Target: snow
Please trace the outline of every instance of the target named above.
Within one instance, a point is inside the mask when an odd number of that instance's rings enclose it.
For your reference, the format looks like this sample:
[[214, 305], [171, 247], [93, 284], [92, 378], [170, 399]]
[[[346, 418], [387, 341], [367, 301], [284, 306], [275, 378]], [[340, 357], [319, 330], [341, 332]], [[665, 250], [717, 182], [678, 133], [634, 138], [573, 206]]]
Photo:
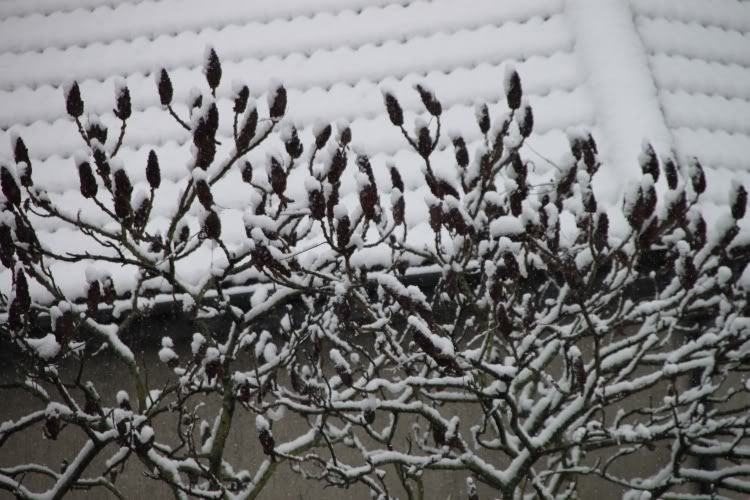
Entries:
[[612, 205], [619, 196], [622, 185], [639, 174], [636, 161], [643, 138], [647, 137], [660, 155], [669, 152], [671, 148], [670, 134], [660, 111], [656, 88], [648, 70], [648, 63], [644, 49], [633, 22], [633, 16], [627, 3], [616, 0], [572, 0], [567, 3], [567, 12], [577, 35], [576, 50], [590, 85], [603, 133], [601, 137], [596, 137], [598, 143], [606, 145], [603, 152], [604, 166], [594, 181], [597, 198]]
[[43, 337], [38, 339], [34, 338], [27, 338], [26, 342], [35, 352], [39, 357], [45, 360], [49, 360], [55, 358], [60, 353], [62, 346], [57, 341], [55, 335], [50, 333]]
[[258, 433], [270, 431], [270, 425], [268, 421], [261, 415], [257, 415], [255, 421], [256, 430]]
[[496, 238], [504, 236], [514, 236], [522, 233], [525, 231], [525, 227], [518, 218], [509, 215], [499, 217], [490, 224], [490, 232], [492, 236]]

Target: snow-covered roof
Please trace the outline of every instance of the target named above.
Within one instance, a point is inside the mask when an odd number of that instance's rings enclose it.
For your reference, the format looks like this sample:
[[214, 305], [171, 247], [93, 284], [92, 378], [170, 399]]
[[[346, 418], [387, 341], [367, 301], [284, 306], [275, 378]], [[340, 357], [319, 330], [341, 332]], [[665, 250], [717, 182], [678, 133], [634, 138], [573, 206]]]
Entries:
[[[427, 191], [416, 157], [386, 116], [380, 88], [394, 88], [409, 118], [423, 111], [413, 84], [426, 81], [443, 103], [445, 126], [462, 132], [469, 144], [481, 139], [472, 108], [476, 101], [488, 102], [492, 113], [506, 108], [502, 84], [505, 64], [512, 63], [521, 75], [525, 94], [534, 109], [535, 130], [524, 152], [542, 176], [567, 153], [570, 130], [591, 129], [606, 163], [595, 182], [599, 201], [616, 207], [625, 181], [640, 174], [636, 157], [646, 136], [660, 153], [701, 159], [709, 181], [708, 204], [725, 205], [732, 178], [750, 186], [750, 3], [733, 0], [474, 0], [468, 3], [451, 0], [213, 0], [6, 0], [0, 4], [0, 157], [11, 156], [10, 137], [19, 133], [28, 145], [34, 167], [34, 179], [68, 207], [91, 208], [80, 195], [73, 155], [85, 146], [66, 113], [62, 86], [71, 79], [79, 82], [89, 115], [102, 115], [114, 144], [119, 123], [113, 113], [115, 79], [126, 78], [134, 108], [120, 155], [135, 187], [144, 184], [148, 150], [156, 149], [162, 166], [162, 186], [152, 214], [164, 221], [188, 175], [190, 136], [161, 108], [153, 73], [166, 67], [175, 87], [176, 112], [186, 117], [190, 88], [207, 89], [202, 69], [205, 46], [212, 45], [221, 58], [224, 77], [216, 96], [224, 119], [218, 135], [231, 135], [231, 80], [242, 80], [261, 104], [271, 79], [283, 80], [289, 95], [288, 117], [309, 141], [314, 121], [350, 121], [355, 143], [369, 152], [382, 192], [391, 187], [384, 160], [393, 156], [404, 176], [407, 206], [420, 207]], [[214, 188], [227, 239], [244, 238], [241, 212], [247, 198], [237, 169]], [[68, 244], [76, 233], [51, 222], [39, 221], [50, 243]], [[407, 211], [407, 222], [418, 235], [420, 226], [429, 232], [425, 208]], [[435, 169], [452, 169], [454, 161], [451, 147], [436, 154]], [[345, 179], [341, 190], [356, 203], [354, 176]], [[260, 166], [265, 150], [249, 155]], [[291, 195], [303, 185], [290, 179]]]

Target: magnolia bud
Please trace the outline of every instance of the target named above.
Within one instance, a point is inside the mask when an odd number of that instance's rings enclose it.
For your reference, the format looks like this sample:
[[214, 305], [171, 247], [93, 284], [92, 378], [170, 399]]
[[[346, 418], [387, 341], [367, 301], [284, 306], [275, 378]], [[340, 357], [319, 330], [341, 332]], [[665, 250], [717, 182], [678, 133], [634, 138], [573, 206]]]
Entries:
[[217, 54], [213, 48], [209, 48], [206, 55], [204, 71], [208, 85], [214, 91], [219, 85], [222, 74], [222, 68]]
[[159, 189], [161, 179], [160, 174], [160, 169], [159, 165], [158, 158], [154, 150], [150, 150], [148, 157], [146, 171], [146, 177], [151, 189]]
[[233, 110], [235, 114], [239, 114], [244, 113], [249, 99], [249, 89], [247, 85], [243, 85], [235, 94]]
[[271, 185], [274, 192], [277, 196], [281, 197], [286, 190], [287, 184], [287, 175], [279, 161], [273, 156], [270, 158], [271, 166], [270, 171]]
[[303, 147], [298, 135], [296, 128], [294, 126], [290, 126], [287, 135], [284, 140], [285, 148], [290, 157], [294, 159], [299, 158], [303, 152]]
[[523, 138], [528, 138], [533, 130], [534, 122], [532, 108], [526, 103], [521, 110], [521, 114], [518, 125], [519, 125], [519, 131]]
[[133, 190], [132, 185], [128, 176], [124, 169], [120, 168], [114, 172], [114, 183], [116, 196], [123, 196], [129, 201]]
[[93, 316], [97, 313], [99, 304], [101, 300], [101, 290], [99, 281], [95, 279], [89, 286], [87, 293], [87, 312], [89, 316]]
[[598, 218], [593, 237], [593, 242], [596, 250], [600, 252], [607, 246], [608, 242], [609, 224], [608, 215], [605, 213], [601, 213]]
[[469, 157], [467, 148], [464, 139], [460, 136], [456, 136], [452, 141], [454, 146], [456, 162], [460, 167], [465, 168], [469, 165]]
[[21, 200], [21, 191], [9, 167], [3, 164], [0, 168], [0, 185], [2, 192], [6, 199], [11, 205], [20, 206]]
[[13, 268], [13, 258], [15, 254], [15, 245], [10, 227], [4, 224], [0, 224], [0, 262], [7, 268]]
[[731, 209], [732, 215], [735, 220], [739, 220], [743, 218], [746, 212], [746, 209], [748, 197], [746, 189], [740, 184], [738, 184], [731, 194], [731, 201], [732, 199]]
[[116, 105], [116, 109], [112, 110], [115, 116], [122, 120], [128, 119], [132, 113], [132, 107], [130, 93], [128, 88], [123, 81], [121, 84], [116, 85], [115, 93]]
[[339, 248], [343, 250], [348, 246], [351, 235], [350, 233], [351, 225], [348, 215], [344, 215], [343, 217], [339, 218], [336, 230], [337, 234], [337, 244]]
[[211, 210], [214, 203], [213, 197], [209, 186], [207, 182], [203, 179], [199, 179], [195, 185], [196, 193], [199, 201], [203, 206], [207, 210]]
[[255, 136], [258, 120], [258, 114], [257, 109], [254, 107], [247, 111], [244, 115], [236, 141], [236, 147], [239, 152], [248, 148], [251, 140]]
[[19, 269], [16, 274], [15, 279], [15, 301], [20, 311], [25, 315], [30, 310], [31, 302], [28, 286], [28, 283], [23, 269]]
[[84, 161], [78, 165], [80, 185], [80, 192], [84, 198], [92, 198], [96, 196], [98, 191], [98, 186], [90, 165], [88, 162]]
[[50, 415], [46, 418], [43, 430], [43, 436], [47, 439], [56, 440], [59, 434], [61, 429], [58, 415]]
[[204, 221], [204, 225], [203, 229], [206, 238], [216, 240], [220, 239], [221, 233], [221, 224], [220, 219], [218, 215], [214, 210], [210, 210], [207, 215]]
[[343, 127], [340, 127], [338, 141], [341, 146], [345, 146], [350, 143], [352, 139], [352, 135], [351, 128], [347, 125]]
[[491, 123], [490, 120], [488, 106], [484, 103], [480, 103], [475, 106], [475, 116], [479, 127], [482, 134], [485, 134], [489, 131]]
[[521, 104], [522, 94], [521, 81], [517, 72], [513, 68], [509, 68], [506, 70], [505, 83], [505, 89], [507, 101], [509, 108], [514, 110], [519, 108]]
[[159, 95], [162, 106], [166, 106], [170, 105], [173, 98], [173, 89], [171, 81], [166, 69], [162, 68], [160, 71], [157, 82], [158, 90]]
[[388, 92], [383, 92], [384, 101], [389, 118], [393, 125], [400, 127], [404, 122], [403, 111], [396, 97], [392, 93]]
[[241, 175], [243, 182], [248, 184], [252, 183], [253, 175], [253, 169], [252, 165], [249, 161], [245, 160], [241, 170]]
[[694, 158], [690, 171], [690, 177], [692, 186], [695, 193], [700, 195], [705, 191], [706, 187], [706, 181], [704, 172], [702, 166], [698, 160]]
[[315, 137], [316, 148], [321, 149], [325, 146], [330, 137], [332, 133], [332, 128], [330, 124], [327, 124], [320, 129]]
[[277, 120], [284, 116], [286, 110], [287, 100], [287, 92], [283, 85], [279, 84], [269, 93], [269, 114], [272, 119]]
[[325, 199], [323, 195], [320, 190], [315, 189], [308, 192], [308, 201], [311, 213], [311, 217], [316, 220], [322, 220], [325, 215]]
[[421, 156], [425, 157], [429, 156], [432, 151], [432, 144], [433, 144], [431, 135], [427, 126], [423, 126], [418, 128], [417, 133], [417, 145], [418, 151]]
[[86, 133], [87, 137], [91, 140], [96, 140], [100, 145], [104, 145], [106, 142], [108, 134], [108, 129], [99, 120], [89, 118], [89, 123], [86, 129]]
[[67, 90], [65, 98], [66, 102], [66, 110], [69, 115], [74, 118], [79, 118], [83, 114], [84, 108], [84, 104], [81, 97], [80, 89], [78, 83], [74, 81]]
[[672, 158], [668, 158], [663, 162], [663, 166], [668, 186], [670, 190], [676, 190], [678, 183], [678, 170], [676, 164]]
[[642, 149], [641, 155], [639, 157], [639, 161], [644, 175], [650, 174], [655, 182], [658, 181], [659, 175], [659, 163], [655, 151], [650, 143], [644, 143]]
[[29, 187], [33, 185], [32, 177], [31, 176], [32, 172], [31, 159], [30, 161], [28, 150], [22, 138], [20, 136], [16, 138], [14, 149], [14, 158], [19, 170], [19, 175], [22, 186]]
[[439, 116], [442, 112], [442, 108], [441, 104], [430, 90], [426, 89], [423, 85], [417, 84], [415, 88], [419, 94], [423, 104], [428, 112], [429, 113], [434, 116]]
[[115, 215], [119, 218], [125, 222], [128, 217], [130, 216], [131, 210], [129, 199], [123, 194], [116, 192], [114, 200]]

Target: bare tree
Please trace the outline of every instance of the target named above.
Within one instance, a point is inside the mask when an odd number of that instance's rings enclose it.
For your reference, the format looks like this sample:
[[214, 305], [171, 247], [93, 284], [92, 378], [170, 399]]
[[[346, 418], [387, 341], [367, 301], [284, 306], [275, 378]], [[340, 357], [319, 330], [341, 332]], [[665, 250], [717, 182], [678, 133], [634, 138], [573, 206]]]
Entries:
[[[0, 488], [25, 499], [60, 498], [73, 488], [104, 487], [121, 496], [111, 474], [129, 460], [141, 460], [152, 479], [168, 483], [177, 498], [255, 498], [278, 467], [286, 464], [303, 476], [341, 488], [362, 482], [376, 498], [423, 497], [423, 483], [434, 470], [462, 470], [467, 478], [467, 498], [478, 499], [476, 482], [491, 486], [501, 498], [576, 498], [578, 478], [589, 475], [624, 487], [633, 498], [683, 498], [676, 488], [695, 483], [705, 499], [721, 490], [750, 493], [749, 387], [740, 382], [750, 360], [750, 326], [746, 291], [737, 283], [748, 260], [748, 246], [734, 243], [748, 199], [744, 187], [734, 186], [728, 214], [709, 232], [697, 203], [707, 184], [699, 162], [683, 167], [643, 146], [641, 181], [627, 188], [622, 209], [626, 222], [618, 233], [595, 197], [591, 182], [600, 165], [592, 135], [571, 136], [571, 159], [538, 183], [520, 154], [535, 125], [517, 73], [509, 68], [504, 82], [509, 112], [492, 120], [486, 105], [475, 110], [483, 142], [472, 152], [460, 134], [449, 138], [455, 152], [455, 173], [445, 176], [432, 167], [431, 158], [443, 141], [442, 104], [426, 85], [415, 86], [431, 122], [418, 120], [410, 131], [396, 95], [384, 90], [386, 113], [422, 162], [432, 240], [426, 243], [408, 235], [401, 166], [390, 165], [390, 185], [377, 180], [367, 154], [351, 147], [352, 133], [346, 124], [315, 126], [311, 145], [304, 145], [296, 129], [284, 120], [288, 94], [280, 83], [269, 90], [268, 106], [256, 106], [246, 85], [234, 88], [232, 152], [220, 159], [219, 112], [214, 96], [223, 76], [218, 56], [209, 49], [204, 67], [209, 92], [194, 95], [188, 119], [172, 107], [173, 86], [165, 69], [156, 76], [161, 105], [193, 136], [191, 173], [166, 225], [154, 222], [150, 214], [161, 185], [159, 159], [152, 150], [144, 170], [149, 190], [136, 192], [118, 156], [131, 112], [130, 94], [123, 82], [116, 87], [115, 116], [122, 122], [117, 140], [107, 146], [107, 129], [94, 117], [84, 118], [84, 102], [77, 83], [66, 87], [66, 106], [86, 147], [75, 159], [82, 197], [110, 220], [105, 226], [54, 201], [34, 184], [30, 156], [21, 137], [12, 144], [16, 165], [1, 165], [0, 258], [13, 275], [12, 293], [0, 297], [5, 314], [0, 333], [12, 350], [16, 380], [1, 389], [22, 388], [39, 400], [38, 410], [0, 425], [0, 451], [8, 440], [41, 427], [48, 440], [75, 427], [88, 437], [61, 473], [51, 464], [21, 464], [0, 469]], [[150, 381], [123, 335], [136, 319], [148, 316], [159, 296], [177, 302], [199, 332], [190, 339], [163, 337], [159, 357], [175, 374], [166, 383]], [[246, 239], [239, 244], [225, 241], [215, 187], [232, 169], [240, 169], [247, 193]], [[57, 370], [63, 362], [82, 365], [107, 349], [127, 368], [136, 393], [103, 394], [77, 370]], [[226, 460], [227, 437], [240, 412], [255, 415], [257, 446], [267, 457], [256, 469]], [[620, 459], [658, 446], [671, 448], [670, 458], [647, 478], [620, 477], [611, 470]], [[79, 297], [66, 296], [56, 282], [55, 263], [89, 261], [88, 289]], [[51, 247], [36, 231], [44, 218], [73, 229], [90, 240], [89, 250]], [[205, 245], [213, 249], [215, 264], [198, 286], [183, 279], [177, 268]], [[264, 166], [249, 164], [247, 154], [278, 133], [286, 153], [269, 155]], [[137, 285], [125, 292], [100, 267], [113, 262], [137, 273]], [[341, 203], [341, 180], [347, 169], [354, 170], [359, 204]], [[434, 271], [429, 290], [411, 285], [404, 270], [417, 267]], [[290, 198], [286, 181], [293, 170], [305, 171], [305, 197]], [[55, 482], [47, 492], [31, 492], [22, 479], [39, 473]], [[241, 285], [253, 288], [247, 306], [232, 300], [231, 290]], [[387, 266], [369, 265], [363, 255], [376, 250], [390, 254]], [[222, 401], [214, 415], [206, 415], [202, 402], [212, 395]], [[627, 400], [648, 393], [650, 403], [627, 409]], [[452, 417], [455, 404], [470, 409], [471, 420]], [[275, 439], [273, 429], [286, 426], [294, 439]], [[191, 342], [191, 355], [178, 356], [178, 342]], [[89, 466], [98, 454], [107, 457], [105, 470]], [[216, 317], [224, 320], [222, 330], [209, 326]], [[698, 466], [714, 459], [713, 471]]]

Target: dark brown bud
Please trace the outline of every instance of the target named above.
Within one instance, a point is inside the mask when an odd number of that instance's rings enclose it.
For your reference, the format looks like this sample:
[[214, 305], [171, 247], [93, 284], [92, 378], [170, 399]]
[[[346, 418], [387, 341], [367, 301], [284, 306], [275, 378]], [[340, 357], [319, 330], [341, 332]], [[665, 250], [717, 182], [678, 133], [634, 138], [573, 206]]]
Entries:
[[572, 154], [577, 161], [581, 159], [583, 154], [584, 143], [580, 137], [576, 136], [570, 136], [570, 149]]
[[320, 220], [324, 219], [326, 206], [325, 205], [325, 199], [323, 195], [319, 189], [315, 189], [308, 192], [308, 201], [312, 218], [316, 220]]
[[60, 424], [59, 417], [55, 415], [50, 415], [46, 418], [43, 430], [43, 436], [47, 439], [56, 440], [59, 435], [61, 428]]
[[421, 156], [425, 158], [429, 156], [433, 149], [433, 143], [432, 138], [429, 131], [429, 129], [426, 125], [420, 127], [417, 131], [417, 145], [418, 151]]
[[655, 183], [658, 180], [659, 176], [659, 164], [656, 153], [650, 143], [645, 143], [641, 154], [639, 157], [639, 161], [644, 175], [651, 175]]
[[502, 304], [498, 304], [496, 312], [496, 322], [498, 330], [505, 338], [509, 338], [513, 331], [513, 327], [511, 322], [508, 316], [505, 306]]
[[333, 156], [328, 170], [327, 179], [330, 184], [334, 185], [339, 182], [341, 176], [346, 168], [347, 162], [347, 153], [343, 148], [339, 148]]
[[284, 144], [287, 152], [291, 158], [295, 159], [302, 155], [304, 149], [302, 144], [300, 140], [296, 129], [294, 126], [290, 126], [287, 137], [285, 137]]
[[19, 168], [19, 174], [21, 185], [25, 187], [29, 187], [33, 185], [32, 176], [32, 166], [27, 147], [20, 136], [15, 140], [14, 151], [14, 159]]
[[234, 100], [233, 111], [236, 114], [240, 114], [245, 112], [246, 108], [249, 98], [249, 89], [247, 85], [244, 85], [236, 92]]
[[214, 200], [210, 188], [208, 184], [204, 179], [201, 179], [196, 182], [195, 187], [197, 196], [199, 201], [203, 206], [207, 210], [211, 210], [214, 203]]
[[269, 429], [263, 429], [259, 431], [259, 440], [261, 444], [263, 450], [266, 455], [272, 456], [274, 455], [275, 441]]
[[443, 220], [442, 203], [437, 203], [430, 206], [429, 210], [430, 220], [430, 225], [432, 229], [435, 233], [439, 233]]
[[609, 224], [608, 215], [605, 213], [601, 213], [598, 218], [594, 233], [593, 234], [593, 241], [595, 249], [600, 252], [607, 246], [608, 242]]
[[520, 277], [520, 269], [517, 261], [513, 253], [509, 252], [505, 252], [503, 256], [503, 261], [507, 275], [511, 280], [518, 281]]
[[182, 243], [186, 243], [189, 238], [190, 234], [189, 228], [187, 225], [183, 225], [180, 229], [178, 236], [178, 240]]
[[514, 189], [510, 195], [510, 204], [511, 214], [516, 217], [520, 216], [522, 212], [522, 205], [523, 197], [521, 189]]
[[575, 378], [575, 383], [578, 389], [582, 394], [585, 389], [586, 377], [585, 367], [582, 359], [580, 355], [572, 359], [572, 364], [573, 374]]
[[341, 250], [345, 249], [348, 245], [350, 240], [351, 234], [351, 223], [348, 215], [344, 215], [344, 216], [338, 219], [338, 223], [336, 228], [337, 238], [337, 245]]
[[286, 110], [287, 100], [287, 92], [283, 85], [278, 85], [273, 91], [273, 95], [270, 101], [269, 111], [271, 119], [277, 120], [284, 116]]
[[154, 150], [150, 150], [147, 161], [146, 172], [146, 177], [151, 189], [158, 189], [160, 185], [161, 178], [160, 173], [160, 168], [157, 155]]
[[253, 107], [254, 108], [247, 112], [242, 122], [236, 141], [236, 147], [239, 152], [248, 148], [250, 143], [256, 132], [258, 120], [258, 114], [257, 109]]
[[113, 111], [116, 117], [122, 120], [126, 120], [132, 115], [132, 107], [130, 93], [127, 86], [124, 85], [116, 89], [116, 107]]
[[742, 185], [738, 185], [732, 194], [732, 202], [731, 209], [732, 215], [735, 220], [739, 220], [743, 218], [746, 212], [746, 209], [748, 197], [746, 189]]
[[0, 262], [7, 268], [12, 268], [14, 263], [13, 258], [15, 254], [15, 245], [10, 227], [0, 223]]
[[402, 126], [404, 122], [403, 111], [397, 99], [394, 95], [389, 92], [384, 92], [383, 95], [384, 101], [389, 118], [393, 125], [400, 127]]
[[522, 97], [522, 90], [520, 77], [514, 69], [511, 69], [506, 76], [506, 84], [507, 88], [505, 89], [507, 101], [509, 108], [514, 110], [520, 108]]
[[98, 191], [98, 186], [90, 165], [88, 162], [84, 161], [78, 165], [80, 185], [80, 191], [83, 197], [88, 198], [92, 198], [96, 196]]
[[112, 305], [114, 302], [117, 296], [116, 292], [112, 278], [106, 277], [103, 283], [103, 298], [104, 302], [108, 305]]
[[485, 103], [480, 103], [475, 108], [475, 114], [478, 125], [480, 130], [482, 134], [486, 134], [489, 130], [491, 125], [488, 108]]
[[467, 167], [469, 163], [469, 157], [467, 148], [464, 140], [462, 136], [457, 136], [452, 140], [455, 152], [455, 158], [458, 165], [463, 168]]
[[393, 203], [392, 212], [393, 219], [395, 225], [399, 225], [404, 222], [405, 212], [405, 202], [403, 196], [399, 196]]
[[704, 218], [699, 214], [692, 222], [690, 225], [691, 233], [691, 247], [697, 251], [703, 248], [707, 240], [707, 226]]
[[222, 75], [222, 68], [217, 54], [213, 48], [209, 48], [207, 53], [204, 68], [204, 73], [209, 87], [214, 91], [219, 86]]
[[533, 130], [534, 123], [534, 119], [532, 109], [528, 104], [524, 106], [522, 112], [521, 119], [519, 123], [519, 131], [523, 138], [528, 138]]
[[83, 114], [84, 108], [84, 104], [81, 95], [78, 83], [74, 81], [68, 89], [65, 97], [66, 101], [66, 110], [69, 115], [74, 118], [79, 118]]
[[348, 125], [339, 131], [339, 143], [341, 146], [345, 146], [349, 144], [352, 139], [352, 134], [351, 129]]
[[597, 202], [594, 194], [593, 189], [589, 188], [583, 194], [583, 201], [584, 209], [589, 213], [595, 213], [597, 210]]
[[23, 269], [19, 269], [16, 273], [15, 280], [15, 300], [21, 313], [26, 314], [30, 311], [31, 302], [27, 280]]
[[173, 97], [173, 89], [171, 81], [168, 73], [166, 69], [162, 68], [159, 74], [157, 86], [160, 99], [162, 106], [166, 106], [171, 104]]
[[252, 183], [253, 175], [253, 169], [252, 165], [249, 161], [245, 160], [241, 170], [242, 181], [248, 184]]
[[672, 190], [676, 189], [678, 184], [678, 170], [675, 162], [672, 158], [668, 158], [663, 162], [663, 166], [665, 175], [669, 189]]
[[220, 219], [218, 215], [214, 210], [209, 210], [207, 215], [204, 221], [203, 231], [206, 238], [216, 240], [220, 239], [221, 233], [221, 223]]
[[374, 423], [376, 415], [375, 411], [371, 408], [368, 407], [363, 410], [363, 419], [367, 425], [371, 425]]
[[108, 135], [108, 129], [102, 123], [97, 120], [90, 120], [86, 129], [86, 133], [87, 137], [91, 140], [96, 140], [101, 145], [105, 145]]
[[321, 149], [325, 146], [330, 137], [332, 133], [332, 128], [330, 124], [326, 124], [325, 126], [320, 129], [315, 137], [316, 148]]
[[359, 198], [362, 211], [366, 219], [378, 221], [379, 217], [376, 211], [376, 207], [378, 199], [376, 188], [370, 183], [368, 183], [360, 187]]
[[698, 160], [694, 159], [693, 163], [691, 166], [690, 176], [692, 187], [696, 194], [700, 195], [705, 191], [706, 187], [706, 181], [704, 171], [702, 166]]
[[6, 199], [11, 205], [20, 206], [21, 200], [21, 191], [9, 167], [4, 165], [0, 166], [0, 185], [2, 192]]
[[440, 116], [442, 112], [442, 107], [440, 103], [432, 92], [421, 85], [417, 84], [415, 88], [419, 94], [423, 104], [426, 110], [433, 116]]
[[277, 196], [282, 197], [287, 187], [287, 175], [281, 164], [273, 155], [270, 159], [271, 166], [270, 171], [270, 177], [272, 189]]
[[98, 280], [94, 280], [89, 286], [87, 293], [87, 312], [89, 316], [95, 316], [98, 310], [98, 306], [101, 300], [101, 289], [100, 284]]
[[132, 210], [130, 204], [129, 200], [124, 194], [116, 192], [114, 200], [115, 215], [124, 222], [127, 222], [130, 216]]
[[339, 366], [338, 364], [335, 368], [336, 371], [343, 384], [349, 387], [353, 386], [353, 378], [351, 372], [344, 366]]

